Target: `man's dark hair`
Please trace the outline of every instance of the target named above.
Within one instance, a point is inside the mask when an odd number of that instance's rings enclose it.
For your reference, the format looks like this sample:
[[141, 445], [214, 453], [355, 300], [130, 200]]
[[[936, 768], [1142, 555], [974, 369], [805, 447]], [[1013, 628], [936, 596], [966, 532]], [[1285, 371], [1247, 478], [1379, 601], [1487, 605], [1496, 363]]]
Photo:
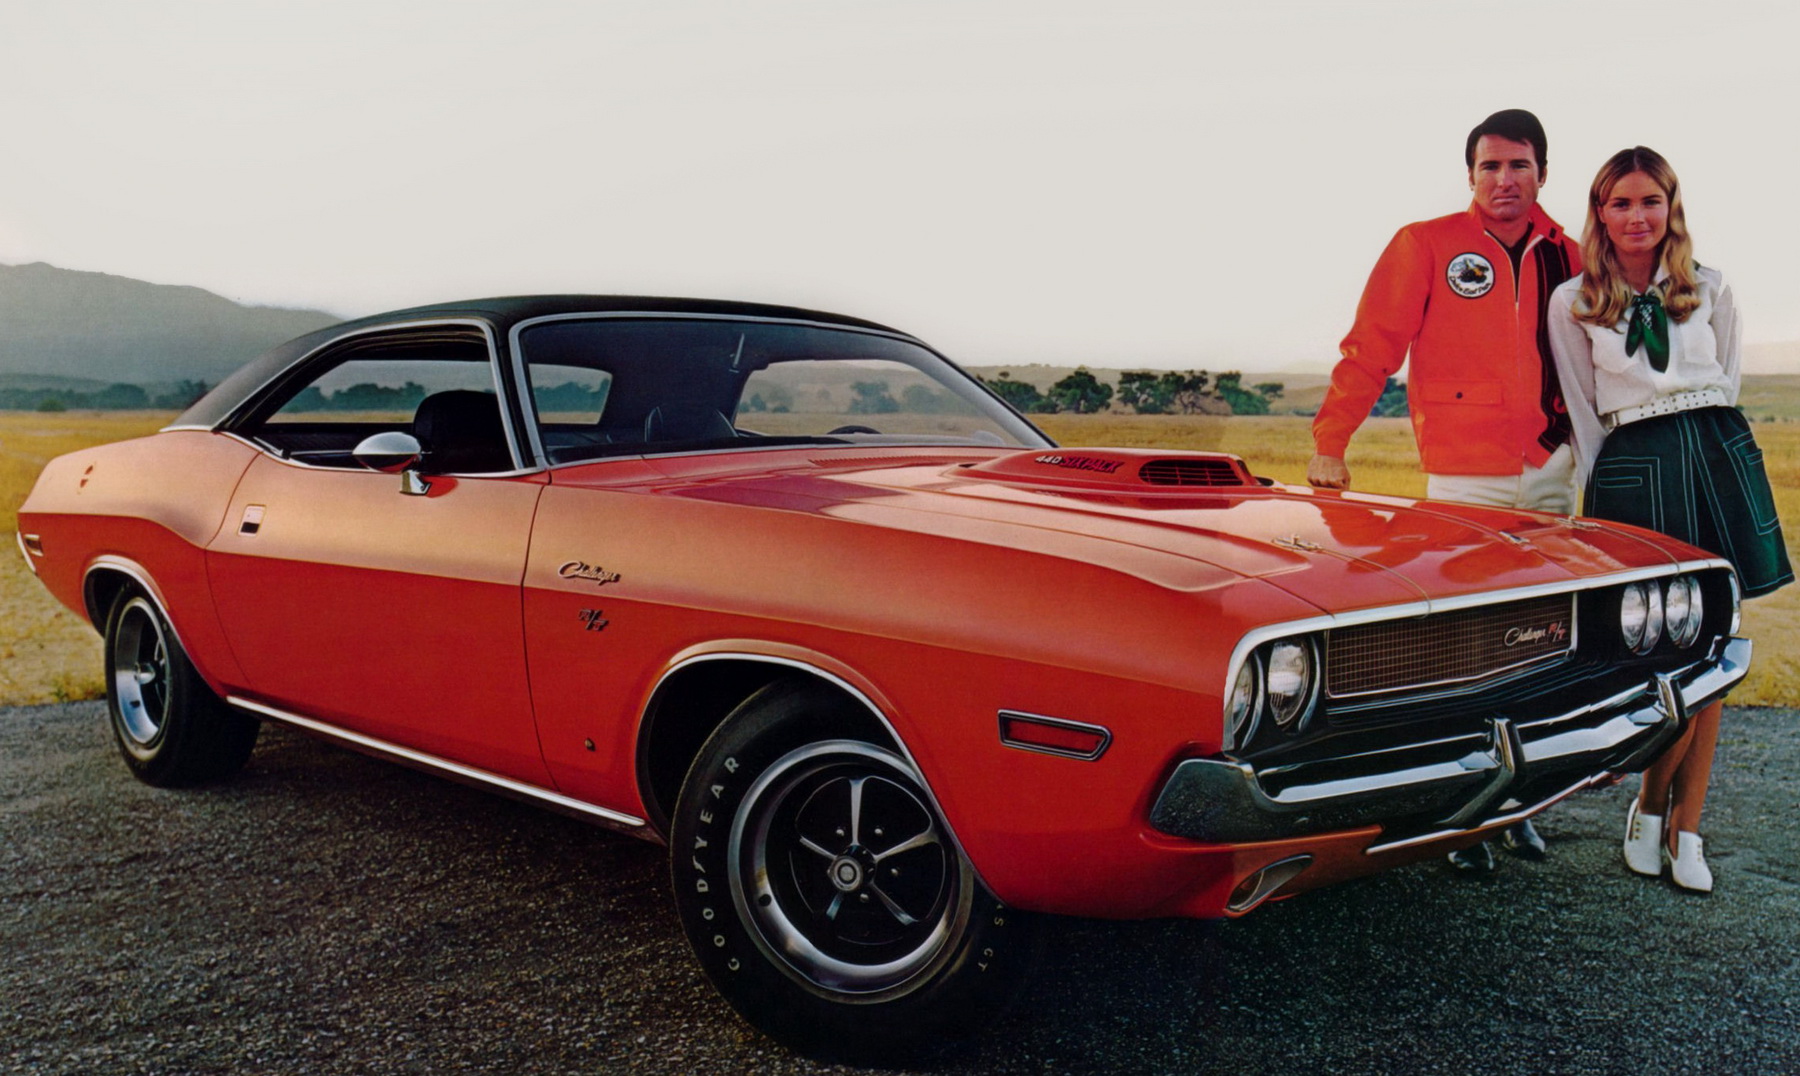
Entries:
[[1469, 133], [1465, 150], [1465, 167], [1473, 168], [1475, 147], [1483, 135], [1492, 135], [1512, 141], [1529, 143], [1534, 149], [1540, 170], [1547, 166], [1547, 140], [1541, 123], [1533, 113], [1522, 109], [1507, 109], [1491, 114]]

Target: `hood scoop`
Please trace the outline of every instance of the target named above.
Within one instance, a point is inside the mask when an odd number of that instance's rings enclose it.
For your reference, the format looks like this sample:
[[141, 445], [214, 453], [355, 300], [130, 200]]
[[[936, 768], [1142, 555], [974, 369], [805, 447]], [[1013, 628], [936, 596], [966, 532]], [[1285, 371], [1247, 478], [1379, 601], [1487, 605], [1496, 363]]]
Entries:
[[1110, 449], [1069, 449], [1044, 452], [1019, 452], [963, 467], [963, 474], [1032, 485], [1137, 491], [1206, 488], [1260, 488], [1240, 457], [1219, 453]]

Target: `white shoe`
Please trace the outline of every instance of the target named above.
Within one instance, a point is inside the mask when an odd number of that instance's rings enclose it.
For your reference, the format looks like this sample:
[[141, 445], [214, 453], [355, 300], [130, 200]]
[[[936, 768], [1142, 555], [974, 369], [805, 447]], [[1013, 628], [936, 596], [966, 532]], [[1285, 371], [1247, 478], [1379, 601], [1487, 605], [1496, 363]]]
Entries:
[[1663, 845], [1663, 820], [1661, 816], [1641, 813], [1634, 797], [1628, 811], [1626, 835], [1623, 844], [1623, 855], [1629, 869], [1642, 875], [1657, 877], [1661, 875], [1664, 860]]
[[1712, 873], [1704, 860], [1702, 852], [1702, 839], [1695, 833], [1682, 831], [1677, 833], [1677, 848], [1675, 856], [1670, 860], [1672, 880], [1681, 888], [1702, 893], [1711, 893], [1713, 886]]

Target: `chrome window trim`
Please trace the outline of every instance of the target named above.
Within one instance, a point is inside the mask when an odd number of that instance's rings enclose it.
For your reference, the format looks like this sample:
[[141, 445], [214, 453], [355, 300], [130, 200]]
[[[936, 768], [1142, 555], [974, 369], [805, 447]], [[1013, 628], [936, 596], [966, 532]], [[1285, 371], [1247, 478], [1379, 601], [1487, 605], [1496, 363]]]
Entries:
[[[541, 469], [554, 469], [573, 464], [588, 464], [616, 459], [638, 459], [659, 456], [699, 454], [716, 454], [722, 451], [764, 451], [775, 448], [802, 447], [794, 445], [695, 450], [690, 449], [667, 452], [632, 453], [557, 464], [549, 461], [538, 432], [539, 424], [534, 397], [527, 390], [530, 383], [526, 373], [520, 338], [525, 329], [552, 322], [630, 319], [723, 321], [798, 326], [881, 337], [912, 344], [932, 355], [966, 377], [974, 378], [948, 358], [914, 336], [896, 331], [800, 318], [696, 312], [636, 310], [619, 311], [569, 312], [537, 316], [514, 323], [507, 334], [513, 375], [518, 388], [521, 411], [526, 417], [528, 444]], [[1044, 439], [1043, 445], [1022, 445], [1024, 449], [1055, 447], [1053, 443], [1025, 419], [1025, 427]]]
[[[1565, 581], [1361, 609], [1337, 614], [1327, 614], [1259, 626], [1245, 633], [1236, 644], [1227, 667], [1220, 699], [1228, 700], [1238, 668], [1253, 650], [1264, 642], [1292, 634], [1315, 632], [1387, 620], [1421, 617], [1436, 613], [1567, 593], [1572, 594], [1645, 579], [1660, 578], [1681, 573], [1731, 567], [1726, 559], [1714, 557], [1609, 573], [1576, 580]], [[1238, 745], [1221, 722], [1221, 747], [1226, 753], [1235, 750]]]
[[[207, 430], [221, 436], [236, 440], [275, 463], [314, 472], [379, 475], [386, 474], [363, 467], [330, 467], [304, 462], [280, 455], [265, 446], [232, 431]], [[476, 473], [448, 472], [439, 473], [444, 477], [475, 479], [493, 479], [522, 477], [542, 472], [540, 468], [525, 468], [499, 472], [480, 472]], [[438, 473], [427, 477], [439, 477]]]
[[246, 394], [243, 402], [214, 426], [170, 426], [162, 428], [163, 432], [182, 430], [206, 430], [235, 436], [275, 459], [311, 469], [342, 470], [347, 468], [322, 468], [280, 456], [230, 430], [218, 428], [238, 418], [278, 380], [310, 362], [321, 353], [358, 337], [440, 326], [461, 326], [478, 328], [486, 342], [491, 380], [494, 386], [514, 468], [506, 472], [485, 472], [471, 477], [507, 476], [534, 473], [543, 468], [526, 464], [521, 454], [521, 439], [514, 423], [498, 347], [498, 340], [493, 325], [485, 319], [472, 317], [448, 317], [390, 322], [351, 330], [335, 336], [311, 349]]
[[[656, 699], [668, 680], [682, 670], [698, 663], [727, 660], [744, 661], [788, 667], [819, 677], [844, 691], [863, 706], [886, 730], [897, 750], [914, 772], [922, 789], [943, 823], [946, 832], [980, 883], [992, 893], [978, 867], [968, 855], [929, 781], [905, 742], [885, 713], [862, 691], [838, 675], [801, 660], [746, 651], [725, 651], [693, 655], [678, 662], [663, 672], [645, 698]], [[639, 730], [644, 726], [644, 715], [639, 715]]]
[[645, 826], [644, 820], [520, 781], [399, 745], [237, 696], [231, 695], [224, 700], [233, 706], [334, 739], [339, 740], [385, 755], [486, 785], [596, 819], [613, 826], [633, 830]]
[[377, 326], [367, 326], [347, 331], [330, 338], [297, 357], [261, 383], [244, 392], [240, 403], [212, 426], [167, 426], [162, 430], [217, 430], [218, 426], [228, 422], [240, 415], [247, 405], [258, 397], [279, 379], [297, 367], [305, 364], [322, 351], [352, 337], [374, 332], [436, 324], [457, 324], [464, 323], [486, 325], [480, 318], [450, 318], [387, 322]]

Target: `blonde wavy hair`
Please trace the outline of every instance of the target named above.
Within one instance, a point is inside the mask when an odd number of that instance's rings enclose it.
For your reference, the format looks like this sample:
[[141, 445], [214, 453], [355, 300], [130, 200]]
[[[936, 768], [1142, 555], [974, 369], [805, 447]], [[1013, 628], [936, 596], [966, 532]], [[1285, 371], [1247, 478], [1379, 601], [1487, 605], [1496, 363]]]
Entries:
[[1647, 147], [1637, 146], [1617, 152], [1601, 168], [1591, 184], [1582, 239], [1583, 277], [1575, 312], [1577, 319], [1605, 327], [1615, 326], [1627, 316], [1634, 293], [1625, 280], [1623, 270], [1600, 214], [1615, 185], [1631, 173], [1642, 172], [1663, 190], [1668, 200], [1667, 230], [1658, 252], [1658, 265], [1669, 277], [1667, 284], [1659, 288], [1664, 309], [1674, 322], [1683, 322], [1700, 304], [1690, 235], [1688, 231], [1677, 177], [1664, 157]]

